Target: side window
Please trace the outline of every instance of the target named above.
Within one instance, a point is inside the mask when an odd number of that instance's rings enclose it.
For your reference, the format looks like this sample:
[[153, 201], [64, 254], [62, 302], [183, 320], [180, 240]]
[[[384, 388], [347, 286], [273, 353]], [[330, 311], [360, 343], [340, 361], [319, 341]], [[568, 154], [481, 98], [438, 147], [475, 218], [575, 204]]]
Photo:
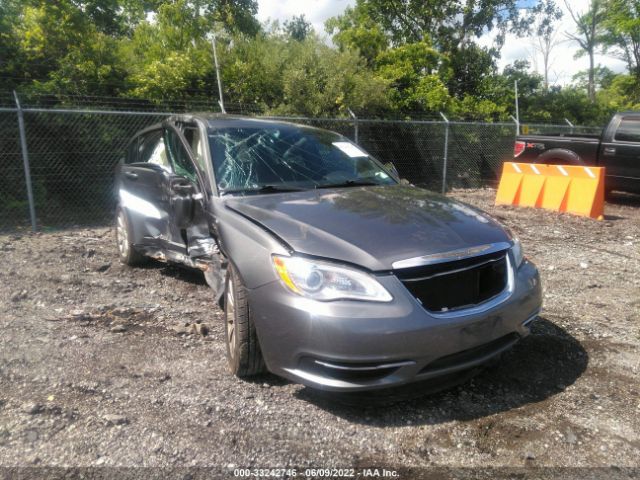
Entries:
[[160, 166], [166, 171], [171, 172], [171, 167], [167, 155], [164, 141], [161, 130], [157, 130], [146, 134], [139, 140], [137, 150], [138, 150], [137, 161], [139, 162], [156, 164]]
[[160, 138], [150, 156], [148, 163], [156, 164], [162, 167], [165, 171], [172, 172], [171, 167], [167, 155], [164, 139]]
[[206, 171], [204, 149], [204, 143], [200, 132], [196, 127], [192, 126], [188, 126], [184, 128], [184, 136], [191, 148], [192, 153], [196, 162], [202, 171]]
[[175, 173], [196, 182], [196, 174], [195, 167], [191, 161], [187, 151], [184, 147], [175, 131], [166, 128], [164, 135], [168, 152], [173, 169]]
[[623, 118], [615, 134], [614, 138], [616, 141], [635, 142], [640, 142], [640, 118], [634, 118], [626, 117], [628, 118]]

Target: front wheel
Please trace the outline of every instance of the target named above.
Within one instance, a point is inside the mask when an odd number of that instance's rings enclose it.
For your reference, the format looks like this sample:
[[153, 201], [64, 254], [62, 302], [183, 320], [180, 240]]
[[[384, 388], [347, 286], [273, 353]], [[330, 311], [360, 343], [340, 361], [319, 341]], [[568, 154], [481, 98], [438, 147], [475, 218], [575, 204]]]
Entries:
[[119, 258], [122, 263], [131, 266], [140, 265], [147, 259], [143, 255], [136, 251], [131, 241], [132, 239], [131, 231], [126, 212], [122, 208], [118, 208], [116, 216], [116, 241], [118, 249]]
[[247, 377], [264, 373], [266, 369], [260, 348], [248, 301], [246, 289], [234, 268], [230, 264], [225, 283], [224, 312], [226, 349], [229, 366], [232, 373], [239, 377]]

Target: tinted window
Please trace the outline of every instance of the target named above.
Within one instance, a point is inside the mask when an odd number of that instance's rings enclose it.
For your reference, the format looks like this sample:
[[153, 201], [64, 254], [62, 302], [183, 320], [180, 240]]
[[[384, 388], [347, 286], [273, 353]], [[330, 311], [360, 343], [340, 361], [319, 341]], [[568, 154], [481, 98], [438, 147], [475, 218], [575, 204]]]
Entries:
[[196, 182], [196, 175], [195, 168], [191, 160], [187, 151], [181, 142], [179, 137], [176, 132], [170, 129], [167, 129], [164, 136], [171, 164], [175, 173]]
[[342, 136], [329, 132], [315, 129], [276, 125], [272, 127], [254, 127], [219, 129], [209, 136], [209, 140], [217, 183], [221, 190], [256, 189], [266, 186], [289, 186], [299, 188], [315, 188], [350, 182], [368, 182], [378, 184], [391, 184], [395, 182], [376, 161], [365, 152]]
[[634, 142], [640, 142], [640, 118], [623, 118], [615, 134], [615, 140], [619, 141]]

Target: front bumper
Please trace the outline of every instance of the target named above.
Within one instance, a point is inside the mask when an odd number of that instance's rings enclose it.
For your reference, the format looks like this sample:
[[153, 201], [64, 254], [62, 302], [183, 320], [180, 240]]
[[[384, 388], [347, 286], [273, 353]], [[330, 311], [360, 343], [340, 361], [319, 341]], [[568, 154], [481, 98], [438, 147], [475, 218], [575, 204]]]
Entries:
[[317, 302], [292, 294], [276, 281], [249, 291], [249, 299], [263, 355], [268, 368], [273, 373], [309, 386], [326, 390], [355, 391], [389, 387], [451, 374], [482, 364], [506, 350], [529, 333], [529, 326], [541, 309], [541, 287], [538, 272], [532, 263], [525, 261], [515, 273], [512, 293], [502, 302], [485, 311], [461, 311], [445, 317], [426, 311], [394, 275], [376, 277], [395, 299], [388, 303], [347, 301]]

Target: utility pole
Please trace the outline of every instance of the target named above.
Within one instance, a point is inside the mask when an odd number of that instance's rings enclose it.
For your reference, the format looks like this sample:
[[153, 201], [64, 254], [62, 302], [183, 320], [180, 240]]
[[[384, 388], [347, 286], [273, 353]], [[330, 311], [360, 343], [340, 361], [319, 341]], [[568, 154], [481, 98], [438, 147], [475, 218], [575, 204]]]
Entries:
[[224, 103], [222, 90], [222, 86], [218, 60], [216, 46], [216, 38], [214, 32], [211, 40], [214, 58], [217, 81], [219, 97], [219, 103], [222, 113], [226, 115], [226, 111], [224, 107]]

